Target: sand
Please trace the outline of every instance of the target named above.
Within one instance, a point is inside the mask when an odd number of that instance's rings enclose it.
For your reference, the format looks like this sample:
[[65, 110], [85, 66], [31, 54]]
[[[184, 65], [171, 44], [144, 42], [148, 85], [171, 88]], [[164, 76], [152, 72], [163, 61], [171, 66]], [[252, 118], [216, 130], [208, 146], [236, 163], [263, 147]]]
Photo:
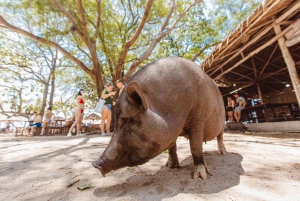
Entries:
[[[204, 145], [205, 158], [212, 175], [206, 180], [192, 179], [193, 164], [189, 148], [189, 140], [179, 137], [177, 141], [178, 149], [178, 155], [181, 168], [177, 169], [169, 169], [162, 166], [167, 162], [168, 154], [163, 153], [143, 165], [124, 168], [112, 172], [102, 177], [99, 171], [92, 166], [91, 162], [98, 158], [108, 144], [110, 137], [103, 137], [95, 135], [68, 138], [61, 136], [33, 137], [29, 138], [17, 137], [10, 135], [0, 135], [0, 185], [0, 200], [117, 200], [122, 201], [137, 200], [141, 201], [172, 200], [277, 200], [300, 200], [300, 133], [289, 134], [271, 133], [263, 133], [251, 135], [225, 133], [225, 144], [228, 153], [224, 155], [217, 155], [217, 144], [216, 140], [211, 141]], [[80, 186], [90, 184], [91, 188], [81, 191], [76, 188]]]

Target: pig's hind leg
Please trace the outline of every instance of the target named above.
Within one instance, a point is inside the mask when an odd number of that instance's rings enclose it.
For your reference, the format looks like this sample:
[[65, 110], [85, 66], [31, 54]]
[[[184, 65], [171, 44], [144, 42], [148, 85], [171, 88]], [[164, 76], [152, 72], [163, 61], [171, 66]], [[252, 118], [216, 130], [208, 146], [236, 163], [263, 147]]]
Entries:
[[179, 164], [177, 154], [177, 149], [176, 140], [175, 143], [171, 146], [172, 147], [168, 149], [169, 157], [167, 163], [166, 162], [165, 166], [173, 169], [174, 168], [179, 168]]
[[201, 178], [204, 180], [208, 179], [207, 178], [207, 173], [211, 174], [208, 169], [206, 163], [204, 159], [203, 152], [203, 140], [204, 132], [203, 134], [204, 127], [204, 123], [202, 122], [198, 122], [198, 123], [194, 125], [189, 127], [189, 129], [190, 147], [194, 163], [194, 176], [193, 174], [194, 179]]
[[226, 152], [226, 149], [223, 142], [223, 130], [224, 132], [223, 128], [221, 132], [217, 137], [218, 149], [218, 154], [224, 154], [225, 156]]

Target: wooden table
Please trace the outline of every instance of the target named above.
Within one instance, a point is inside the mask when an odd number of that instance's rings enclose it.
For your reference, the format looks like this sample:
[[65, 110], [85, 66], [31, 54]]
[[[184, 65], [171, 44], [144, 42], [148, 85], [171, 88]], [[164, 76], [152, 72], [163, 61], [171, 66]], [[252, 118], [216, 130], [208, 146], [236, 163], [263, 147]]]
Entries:
[[[261, 104], [253, 106], [249, 106], [242, 110], [242, 121], [247, 121], [247, 123], [255, 123], [276, 121], [280, 121], [293, 120], [291, 119], [292, 109], [292, 104], [294, 103], [264, 103], [266, 104]], [[285, 116], [281, 116], [284, 114], [285, 112]], [[277, 111], [280, 110], [280, 112]]]

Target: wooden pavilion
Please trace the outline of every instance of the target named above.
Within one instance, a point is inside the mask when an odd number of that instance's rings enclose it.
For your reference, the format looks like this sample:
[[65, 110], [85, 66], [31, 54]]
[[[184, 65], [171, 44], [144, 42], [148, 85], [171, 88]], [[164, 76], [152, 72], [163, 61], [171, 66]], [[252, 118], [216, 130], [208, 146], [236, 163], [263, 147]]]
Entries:
[[224, 97], [237, 91], [243, 96], [249, 99], [254, 99], [259, 100], [261, 104], [273, 103], [278, 104], [294, 103], [299, 105], [300, 101], [300, 83], [299, 79], [300, 69], [300, 0], [264, 0], [262, 4], [244, 21], [221, 43], [212, 52], [204, 61], [200, 67], [217, 82]]

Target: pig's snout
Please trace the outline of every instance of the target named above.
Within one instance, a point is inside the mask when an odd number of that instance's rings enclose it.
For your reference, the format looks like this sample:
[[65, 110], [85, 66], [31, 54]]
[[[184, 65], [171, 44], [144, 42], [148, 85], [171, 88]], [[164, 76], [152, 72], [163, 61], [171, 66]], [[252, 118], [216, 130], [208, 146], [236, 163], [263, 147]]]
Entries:
[[99, 169], [103, 177], [105, 177], [106, 172], [107, 173], [104, 169], [103, 167], [105, 166], [105, 165], [102, 159], [100, 158], [96, 161], [95, 161], [92, 163], [95, 168]]

